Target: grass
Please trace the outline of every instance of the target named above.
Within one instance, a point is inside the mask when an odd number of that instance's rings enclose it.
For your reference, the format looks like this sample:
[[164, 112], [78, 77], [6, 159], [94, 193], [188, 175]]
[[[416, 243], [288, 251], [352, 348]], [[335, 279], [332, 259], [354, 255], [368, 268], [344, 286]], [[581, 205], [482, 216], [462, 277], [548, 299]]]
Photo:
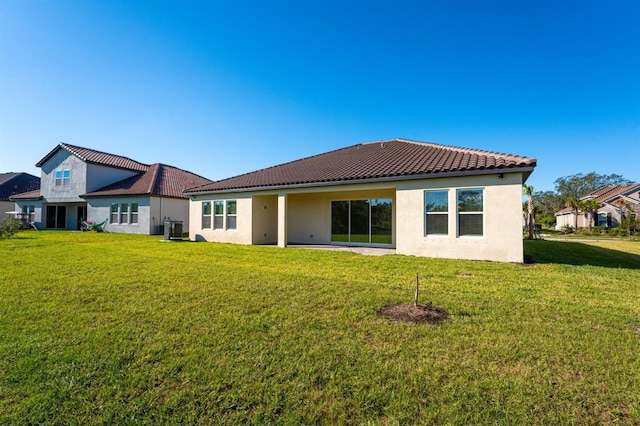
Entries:
[[[343, 423], [358, 424], [640, 424], [640, 355], [640, 244], [625, 242], [592, 243], [525, 241], [525, 248], [535, 266], [394, 256], [370, 257], [350, 253], [202, 243], [162, 243], [155, 237], [100, 233], [26, 232], [0, 243], [0, 424], [274, 423], [279, 424]], [[376, 313], [383, 306], [412, 301], [415, 273], [421, 274], [421, 300], [448, 309], [452, 319], [440, 327], [389, 322]]]

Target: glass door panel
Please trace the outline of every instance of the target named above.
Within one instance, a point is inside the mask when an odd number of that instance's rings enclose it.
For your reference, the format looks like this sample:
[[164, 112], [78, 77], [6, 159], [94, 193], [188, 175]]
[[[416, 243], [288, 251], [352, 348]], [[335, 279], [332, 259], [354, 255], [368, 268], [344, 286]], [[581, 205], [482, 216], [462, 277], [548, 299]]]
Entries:
[[331, 242], [349, 242], [349, 201], [332, 201], [331, 206]]
[[392, 199], [375, 199], [371, 201], [371, 243], [378, 244], [392, 244]]
[[369, 216], [369, 200], [352, 200], [350, 203], [350, 242], [359, 243], [370, 243]]

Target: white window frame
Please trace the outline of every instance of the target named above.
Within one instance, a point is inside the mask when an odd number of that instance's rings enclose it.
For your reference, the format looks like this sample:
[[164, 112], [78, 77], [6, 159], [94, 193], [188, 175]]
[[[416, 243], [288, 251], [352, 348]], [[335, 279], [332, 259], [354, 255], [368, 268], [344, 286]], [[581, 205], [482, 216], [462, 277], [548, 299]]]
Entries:
[[[430, 189], [424, 191], [424, 206], [425, 210], [424, 221], [424, 236], [429, 237], [448, 237], [450, 233], [449, 224], [450, 210], [450, 198], [449, 200], [450, 193], [450, 189]], [[437, 192], [446, 193], [447, 210], [444, 212], [427, 211], [427, 193], [434, 193]], [[447, 233], [429, 233], [427, 218], [430, 215], [437, 215], [446, 216], [447, 229]]]
[[[225, 203], [225, 230], [236, 230], [237, 228], [237, 200], [226, 200]], [[235, 206], [235, 213], [229, 213], [230, 202], [231, 204], [232, 202]], [[233, 218], [235, 223], [234, 224], [232, 228], [229, 224], [229, 218]]]
[[[212, 201], [203, 201], [201, 204], [201, 229], [212, 229], [213, 223], [212, 221], [213, 219], [212, 211], [213, 205]], [[208, 204], [208, 213], [205, 213], [205, 206], [207, 206]], [[208, 219], [208, 226], [205, 226], [205, 219]]]
[[[120, 223], [118, 221], [120, 216], [120, 212], [119, 205], [118, 203], [111, 203], [110, 208], [110, 223], [112, 224], [116, 224]], [[114, 210], [114, 206], [116, 207], [115, 212]]]
[[[485, 216], [486, 210], [486, 206], [485, 204], [486, 200], [485, 196], [486, 192], [485, 188], [481, 187], [473, 187], [469, 188], [460, 188], [456, 189], [456, 233], [459, 238], [485, 238], [486, 232]], [[482, 195], [482, 211], [474, 211], [464, 212], [460, 211], [459, 204], [459, 193], [463, 191], [481, 191]], [[460, 217], [467, 215], [482, 215], [482, 234], [460, 234]]]
[[70, 184], [70, 169], [64, 169], [62, 172], [62, 185], [65, 186], [69, 186]]
[[[217, 230], [225, 230], [224, 225], [225, 226], [224, 222], [225, 210], [225, 200], [215, 200], [213, 203], [212, 220], [212, 229]], [[219, 214], [216, 210], [216, 206], [221, 206], [221, 211]], [[216, 223], [216, 219], [220, 220], [219, 224]]]
[[[139, 203], [131, 203], [130, 214], [130, 224], [138, 224], [139, 216]], [[134, 205], [135, 207], [135, 212], [134, 209]]]
[[63, 174], [62, 170], [55, 170], [54, 174], [55, 182], [55, 186], [62, 186], [62, 180]]
[[129, 224], [129, 204], [127, 203], [121, 203], [120, 206], [120, 224], [124, 224], [125, 225]]

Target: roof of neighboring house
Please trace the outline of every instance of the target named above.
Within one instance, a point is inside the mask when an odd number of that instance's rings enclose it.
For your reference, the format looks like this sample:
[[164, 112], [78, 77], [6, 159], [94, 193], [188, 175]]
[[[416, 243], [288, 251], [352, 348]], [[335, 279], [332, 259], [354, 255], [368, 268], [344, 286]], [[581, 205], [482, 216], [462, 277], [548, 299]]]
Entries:
[[60, 142], [57, 146], [41, 159], [35, 166], [40, 167], [45, 163], [60, 150], [64, 149], [86, 162], [101, 165], [123, 169], [143, 172], [148, 170], [150, 166], [136, 161], [126, 157], [86, 148]]
[[42, 197], [40, 189], [32, 191], [31, 191], [18, 194], [10, 197], [11, 202], [12, 201], [17, 200], [26, 200], [41, 199]]
[[40, 188], [40, 178], [24, 172], [12, 172], [8, 173], [0, 173], [0, 201], [9, 201], [14, 196], [26, 192], [35, 190]]
[[80, 196], [84, 198], [93, 197], [116, 196], [146, 195], [179, 198], [187, 198], [183, 193], [187, 188], [211, 183], [212, 181], [187, 171], [171, 166], [157, 163], [150, 166], [146, 172], [140, 174], [112, 184], [100, 189]]
[[187, 193], [234, 190], [254, 188], [274, 187], [384, 179], [435, 177], [444, 173], [490, 171], [499, 172], [506, 172], [512, 169], [519, 169], [529, 175], [536, 165], [536, 159], [506, 154], [398, 139], [360, 144], [301, 159], [189, 189]]
[[590, 199], [595, 199], [602, 203], [606, 202], [611, 199], [625, 193], [632, 191], [636, 188], [640, 191], [640, 184], [636, 183], [631, 184], [614, 186], [610, 185], [596, 189], [596, 190], [580, 198], [581, 200]]
[[[597, 189], [581, 197], [580, 200], [595, 199], [601, 203], [601, 204], [606, 203], [610, 204], [613, 199], [637, 190], [640, 191], [640, 183], [634, 183], [626, 185], [608, 185]], [[554, 213], [556, 216], [560, 215], [573, 213], [574, 209], [570, 207], [566, 207]]]

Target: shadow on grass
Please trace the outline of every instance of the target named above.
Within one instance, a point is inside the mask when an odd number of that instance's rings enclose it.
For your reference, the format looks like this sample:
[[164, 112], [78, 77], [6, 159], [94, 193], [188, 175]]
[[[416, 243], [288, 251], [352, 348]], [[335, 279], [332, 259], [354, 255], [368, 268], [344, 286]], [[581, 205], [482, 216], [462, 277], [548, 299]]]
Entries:
[[575, 242], [533, 240], [535, 241], [525, 241], [525, 255], [528, 262], [544, 264], [564, 264], [580, 266], [587, 265], [613, 268], [640, 269], [640, 256], [636, 254]]

